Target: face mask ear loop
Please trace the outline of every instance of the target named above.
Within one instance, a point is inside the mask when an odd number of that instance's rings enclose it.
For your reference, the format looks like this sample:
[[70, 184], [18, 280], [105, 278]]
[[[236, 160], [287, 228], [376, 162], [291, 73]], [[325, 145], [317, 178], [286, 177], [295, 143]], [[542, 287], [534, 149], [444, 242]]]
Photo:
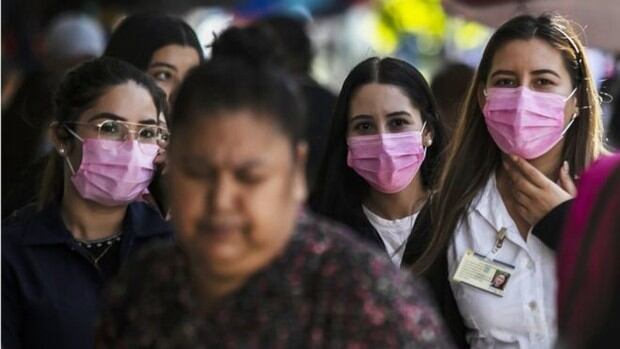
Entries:
[[565, 134], [576, 119], [578, 114], [576, 113], [575, 112], [571, 118], [571, 120], [568, 124], [563, 131], [561, 135], [561, 137], [564, 137]]
[[578, 88], [579, 87], [575, 87], [572, 91], [564, 100], [564, 102], [566, 102], [571, 98], [573, 97], [576, 92]]
[[420, 131], [422, 142], [422, 146], [424, 150], [424, 156], [426, 155], [426, 151], [428, 147], [424, 145], [424, 130], [426, 126], [427, 122], [425, 121], [421, 130]]
[[81, 137], [74, 131], [70, 128], [63, 124], [63, 127], [71, 134], [75, 137], [81, 142], [83, 143], [84, 141], [85, 140]]
[[68, 160], [68, 156], [65, 156], [64, 158], [71, 172], [71, 173], [73, 177], [76, 173], [73, 166], [72, 165], [69, 159]]
[[[63, 123], [63, 127], [71, 134], [75, 137], [81, 142], [83, 143], [83, 138], [81, 137], [75, 132], [64, 124]], [[73, 176], [77, 173], [76, 172], [68, 157], [68, 155], [67, 155], [65, 156], [64, 157], [65, 161], [67, 164]]]

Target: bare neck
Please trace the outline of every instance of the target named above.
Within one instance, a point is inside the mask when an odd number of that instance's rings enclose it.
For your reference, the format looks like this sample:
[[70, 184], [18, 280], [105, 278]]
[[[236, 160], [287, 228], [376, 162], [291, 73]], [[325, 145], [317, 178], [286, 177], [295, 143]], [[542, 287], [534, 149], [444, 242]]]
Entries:
[[392, 220], [403, 218], [412, 215], [420, 209], [428, 197], [428, 193], [423, 186], [421, 182], [421, 175], [418, 173], [407, 187], [403, 190], [397, 193], [388, 194], [380, 192], [372, 188], [364, 201], [364, 205], [374, 213], [384, 218]]
[[61, 207], [61, 215], [66, 227], [76, 239], [84, 240], [88, 241], [102, 239], [112, 236], [121, 232], [122, 224], [127, 209], [127, 205], [112, 207], [104, 206], [92, 201], [84, 199], [77, 192], [70, 181], [65, 181], [65, 187]]

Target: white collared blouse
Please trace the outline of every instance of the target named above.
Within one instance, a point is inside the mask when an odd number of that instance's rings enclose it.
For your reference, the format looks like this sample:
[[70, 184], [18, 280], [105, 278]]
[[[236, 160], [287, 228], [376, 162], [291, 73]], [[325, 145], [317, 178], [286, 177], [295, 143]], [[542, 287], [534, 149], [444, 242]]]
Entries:
[[[467, 328], [467, 339], [472, 348], [532, 348], [539, 349], [552, 348], [557, 337], [556, 314], [556, 280], [555, 253], [533, 234], [528, 233], [527, 241], [521, 236], [514, 221], [510, 216], [498, 191], [495, 176], [492, 175], [485, 186], [473, 201], [467, 215], [458, 226], [448, 249], [448, 269], [451, 287], [459, 309]], [[502, 246], [492, 258], [516, 267], [504, 289], [504, 296], [500, 297], [465, 284], [452, 281], [453, 276], [466, 250], [470, 249], [482, 255], [488, 255], [497, 241], [497, 232], [502, 228], [506, 228], [506, 237]]]

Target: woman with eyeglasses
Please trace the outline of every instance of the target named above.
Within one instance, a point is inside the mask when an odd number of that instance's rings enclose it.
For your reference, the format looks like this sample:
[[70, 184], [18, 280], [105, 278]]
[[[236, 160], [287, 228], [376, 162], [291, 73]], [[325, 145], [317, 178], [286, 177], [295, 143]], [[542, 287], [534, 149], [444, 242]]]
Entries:
[[95, 322], [99, 307], [99, 293], [109, 279], [115, 275], [124, 261], [140, 247], [151, 240], [171, 238], [169, 226], [152, 207], [139, 201], [151, 181], [154, 171], [154, 160], [160, 149], [157, 141], [167, 137], [166, 130], [160, 126], [160, 116], [165, 107], [165, 95], [147, 75], [128, 64], [112, 58], [101, 58], [83, 64], [67, 74], [57, 91], [55, 117], [49, 131], [56, 151], [49, 162], [38, 205], [30, 205], [18, 211], [2, 223], [2, 348], [93, 348]]
[[[166, 94], [168, 101], [172, 104], [176, 90], [190, 70], [204, 61], [202, 46], [194, 30], [183, 19], [161, 14], [143, 13], [129, 16], [122, 21], [112, 34], [103, 55], [120, 59], [133, 65], [153, 78], [155, 82]], [[163, 216], [167, 216], [169, 209], [165, 186], [165, 153], [156, 160], [157, 170], [149, 189], [150, 193], [149, 198], [160, 211]]]

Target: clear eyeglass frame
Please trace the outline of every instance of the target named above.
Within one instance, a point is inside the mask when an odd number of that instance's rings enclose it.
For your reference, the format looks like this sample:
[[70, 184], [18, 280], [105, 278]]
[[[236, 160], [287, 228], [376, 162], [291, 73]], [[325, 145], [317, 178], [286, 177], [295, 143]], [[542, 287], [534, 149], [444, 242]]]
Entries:
[[[98, 123], [78, 122], [66, 122], [67, 125], [78, 125], [94, 127], [97, 132], [97, 139], [113, 141], [107, 144], [113, 148], [117, 148], [123, 145], [128, 138], [132, 135], [138, 142], [142, 150], [150, 147], [141, 147], [144, 145], [157, 145], [165, 147], [169, 139], [169, 133], [166, 128], [155, 124], [144, 124], [117, 120], [107, 119]], [[76, 134], [71, 128], [67, 127], [70, 132], [79, 139], [83, 141], [82, 137]]]

